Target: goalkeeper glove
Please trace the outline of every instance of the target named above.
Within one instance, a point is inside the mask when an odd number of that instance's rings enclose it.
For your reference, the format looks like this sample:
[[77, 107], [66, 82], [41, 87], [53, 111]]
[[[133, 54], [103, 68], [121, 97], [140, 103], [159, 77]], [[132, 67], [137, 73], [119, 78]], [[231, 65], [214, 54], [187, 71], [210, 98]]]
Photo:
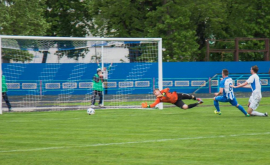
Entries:
[[141, 104], [142, 108], [150, 108], [150, 106], [149, 104], [148, 106], [146, 102]]

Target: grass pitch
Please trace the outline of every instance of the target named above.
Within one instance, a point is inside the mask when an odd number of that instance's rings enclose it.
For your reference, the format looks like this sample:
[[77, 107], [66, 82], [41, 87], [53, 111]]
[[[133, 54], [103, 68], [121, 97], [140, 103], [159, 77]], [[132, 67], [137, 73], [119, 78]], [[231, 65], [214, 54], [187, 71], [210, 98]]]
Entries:
[[[105, 165], [103, 164], [118, 165], [146, 164], [153, 165], [194, 164], [200, 165], [204, 164], [208, 165], [212, 164], [219, 165], [228, 164], [247, 165], [256, 164], [265, 165], [270, 163], [270, 117], [245, 117], [238, 109], [227, 104], [220, 104], [222, 113], [220, 116], [213, 113], [215, 109], [212, 105], [212, 100], [208, 99], [204, 104], [192, 109], [186, 110], [182, 110], [178, 108], [166, 108], [163, 110], [137, 110], [126, 109], [104, 110], [96, 110], [96, 114], [90, 116], [86, 114], [86, 110], [76, 111], [27, 112], [21, 113], [5, 113], [0, 116], [0, 165], [16, 164], [20, 165], [29, 164], [35, 164], [39, 165], [46, 164], [72, 164]], [[257, 110], [261, 112], [270, 112], [270, 98], [263, 98], [261, 105]], [[247, 98], [237, 100], [246, 108], [245, 104], [248, 102]]]

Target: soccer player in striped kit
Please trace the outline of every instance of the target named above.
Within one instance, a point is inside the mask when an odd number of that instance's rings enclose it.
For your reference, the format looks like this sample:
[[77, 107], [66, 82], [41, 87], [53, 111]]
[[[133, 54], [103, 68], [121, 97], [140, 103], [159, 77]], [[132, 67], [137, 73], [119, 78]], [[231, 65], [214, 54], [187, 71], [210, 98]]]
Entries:
[[[217, 114], [221, 115], [221, 112], [219, 106], [219, 102], [228, 102], [232, 105], [239, 109], [242, 113], [248, 117], [249, 116], [250, 116], [245, 110], [243, 107], [244, 106], [239, 105], [236, 99], [233, 91], [233, 88], [230, 86], [234, 84], [233, 83], [232, 78], [229, 77], [229, 72], [227, 69], [223, 69], [222, 72], [222, 76], [223, 78], [220, 84], [219, 92], [214, 94], [215, 95], [214, 100], [214, 105], [216, 109], [214, 112]], [[223, 93], [223, 96], [219, 96], [219, 95]]]
[[236, 86], [231, 85], [231, 87], [235, 88], [244, 87], [249, 84], [251, 85], [247, 87], [252, 89], [252, 94], [250, 97], [248, 107], [248, 113], [253, 116], [257, 116], [268, 117], [268, 113], [267, 112], [263, 113], [256, 111], [259, 105], [259, 103], [262, 97], [261, 90], [261, 83], [258, 75], [257, 74], [257, 73], [259, 69], [257, 65], [253, 66], [252, 66], [250, 71], [252, 75], [249, 78], [245, 83], [239, 84]]

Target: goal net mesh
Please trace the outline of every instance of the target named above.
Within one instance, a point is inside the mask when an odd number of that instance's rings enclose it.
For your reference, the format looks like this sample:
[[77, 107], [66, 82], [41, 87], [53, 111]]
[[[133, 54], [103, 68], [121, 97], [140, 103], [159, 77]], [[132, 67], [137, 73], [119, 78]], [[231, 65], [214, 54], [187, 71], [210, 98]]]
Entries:
[[[131, 41], [116, 40], [114, 41], [104, 39], [103, 41], [97, 40], [58, 40], [55, 38], [51, 40], [33, 39], [11, 39], [1, 38], [2, 72], [6, 80], [8, 91], [7, 93], [13, 109], [19, 111], [42, 110], [85, 109], [90, 107], [94, 100], [93, 79], [99, 67], [102, 70], [104, 82], [103, 83], [103, 92], [102, 105], [106, 108], [140, 108], [141, 102], [146, 102], [150, 103], [154, 101], [153, 89], [158, 87], [158, 42], [153, 40]], [[98, 107], [100, 102], [99, 94], [95, 98], [95, 106]], [[3, 100], [3, 111], [7, 110], [5, 102]]]

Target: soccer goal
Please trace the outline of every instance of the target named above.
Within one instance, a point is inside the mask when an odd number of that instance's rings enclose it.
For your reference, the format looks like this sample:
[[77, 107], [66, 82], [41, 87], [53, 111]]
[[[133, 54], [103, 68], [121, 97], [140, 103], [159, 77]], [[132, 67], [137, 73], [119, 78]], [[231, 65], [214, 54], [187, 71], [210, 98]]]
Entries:
[[[72, 109], [73, 110], [89, 108], [93, 102], [94, 97], [93, 78], [100, 68], [103, 74], [102, 105], [106, 108], [140, 108], [141, 102], [151, 102], [155, 100], [153, 93], [154, 88], [162, 89], [162, 38], [85, 38], [63, 37], [44, 37], [22, 36], [0, 36], [1, 72], [5, 78], [8, 91], [6, 93], [11, 104], [13, 111], [31, 111]], [[5, 101], [1, 101], [2, 107], [0, 113], [3, 111], [8, 111]], [[98, 106], [100, 102], [99, 94], [95, 99], [95, 105]], [[158, 108], [162, 109], [164, 105], [160, 104]]]

